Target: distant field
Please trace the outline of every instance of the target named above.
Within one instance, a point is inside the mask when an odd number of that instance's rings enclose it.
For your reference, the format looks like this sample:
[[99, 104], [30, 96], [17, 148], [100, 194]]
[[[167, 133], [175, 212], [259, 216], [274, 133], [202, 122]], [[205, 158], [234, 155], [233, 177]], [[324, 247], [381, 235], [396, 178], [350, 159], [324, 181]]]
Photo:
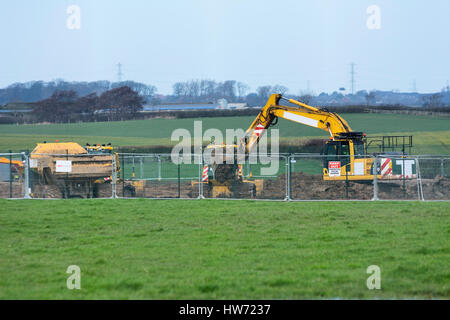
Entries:
[[[194, 119], [153, 119], [147, 120], [116, 122], [32, 125], [0, 125], [0, 151], [33, 149], [36, 142], [61, 140], [59, 141], [75, 141], [82, 144], [89, 143], [106, 143], [110, 142], [117, 146], [131, 146], [160, 145], [175, 144], [169, 140], [174, 129], [180, 128], [189, 129], [192, 133]], [[371, 135], [396, 134], [412, 134], [416, 148], [416, 153], [450, 154], [450, 118], [440, 118], [428, 116], [422, 116], [387, 114], [344, 114], [345, 118], [355, 131], [363, 131]], [[292, 141], [314, 137], [327, 137], [327, 134], [323, 131], [312, 128], [281, 119], [274, 128], [280, 129], [280, 136], [283, 141]], [[203, 130], [210, 128], [217, 128], [221, 130], [242, 128], [246, 130], [254, 117], [225, 117], [223, 118], [202, 118], [197, 120], [202, 121]]]
[[[0, 200], [0, 299], [277, 299], [324, 298], [450, 298], [450, 252], [448, 240], [450, 229], [450, 208], [448, 203], [390, 202], [366, 203], [339, 202], [299, 203], [205, 200], [199, 201], [171, 200], [98, 200], [22, 201]], [[366, 268], [372, 264], [381, 267], [381, 290], [368, 290], [366, 286]], [[81, 269], [81, 290], [67, 290], [66, 285], [68, 265], [78, 265]]]

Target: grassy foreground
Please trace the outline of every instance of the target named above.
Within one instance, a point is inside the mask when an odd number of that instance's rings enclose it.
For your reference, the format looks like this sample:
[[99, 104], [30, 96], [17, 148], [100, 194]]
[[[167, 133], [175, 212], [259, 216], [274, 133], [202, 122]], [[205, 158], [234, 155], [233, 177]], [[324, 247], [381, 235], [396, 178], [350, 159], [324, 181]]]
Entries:
[[[22, 201], [0, 200], [0, 299], [109, 299], [235, 299], [362, 298], [450, 298], [450, 245], [450, 204], [443, 202], [428, 203], [410, 202], [316, 202], [294, 203], [208, 200], [202, 201], [138, 200], [98, 200]], [[368, 290], [366, 286], [366, 267], [376, 264], [381, 268], [381, 290]], [[74, 264], [81, 268], [81, 290], [66, 289], [67, 267]]]

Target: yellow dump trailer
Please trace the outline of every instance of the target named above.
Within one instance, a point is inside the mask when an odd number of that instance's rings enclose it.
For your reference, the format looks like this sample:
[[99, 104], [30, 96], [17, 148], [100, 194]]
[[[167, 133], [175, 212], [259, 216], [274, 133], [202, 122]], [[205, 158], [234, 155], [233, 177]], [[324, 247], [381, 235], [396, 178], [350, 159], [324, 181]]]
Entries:
[[[59, 142], [55, 143], [39, 143], [30, 155], [30, 167], [34, 173], [32, 181], [37, 187], [34, 197], [43, 197], [50, 193], [49, 197], [60, 198], [70, 198], [77, 197], [86, 198], [111, 196], [111, 188], [110, 183], [114, 165], [119, 162], [114, 161], [116, 156], [111, 151], [111, 147], [107, 148], [102, 152], [101, 146], [94, 151], [90, 148], [81, 146], [77, 143], [73, 142]], [[43, 194], [38, 194], [40, 189]], [[114, 170], [118, 170], [117, 166]]]

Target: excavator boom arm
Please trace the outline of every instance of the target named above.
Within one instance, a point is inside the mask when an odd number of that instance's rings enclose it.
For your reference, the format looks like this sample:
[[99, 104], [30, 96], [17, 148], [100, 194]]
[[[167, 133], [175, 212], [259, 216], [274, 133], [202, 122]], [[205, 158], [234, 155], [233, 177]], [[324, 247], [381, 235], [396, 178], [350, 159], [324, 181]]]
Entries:
[[[241, 144], [248, 155], [258, 142], [265, 129], [267, 129], [273, 122], [278, 117], [327, 131], [333, 139], [337, 134], [353, 132], [347, 122], [336, 113], [310, 106], [294, 99], [285, 99], [279, 94], [272, 94], [265, 105], [247, 130], [246, 135], [241, 142]], [[282, 99], [300, 107], [286, 106], [278, 105]]]

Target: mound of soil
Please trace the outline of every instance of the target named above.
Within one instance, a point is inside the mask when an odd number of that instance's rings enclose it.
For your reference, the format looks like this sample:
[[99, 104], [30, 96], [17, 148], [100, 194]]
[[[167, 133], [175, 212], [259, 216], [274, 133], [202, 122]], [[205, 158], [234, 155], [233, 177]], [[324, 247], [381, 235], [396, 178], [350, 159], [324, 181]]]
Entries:
[[450, 179], [438, 176], [433, 179], [422, 179], [422, 187], [425, 200], [450, 200]]
[[35, 198], [62, 198], [63, 196], [60, 188], [56, 185], [52, 185], [36, 184], [32, 189], [32, 197]]
[[157, 198], [198, 198], [198, 185], [192, 186], [190, 181], [188, 182], [184, 181], [180, 183], [180, 191], [178, 194], [178, 185], [177, 181], [172, 182], [160, 181], [147, 181], [143, 191], [136, 190], [136, 197]]
[[[324, 181], [321, 175], [313, 175], [297, 172], [291, 174], [291, 199], [300, 200], [335, 200], [348, 199], [353, 199], [370, 200], [373, 196], [373, 186], [371, 181], [364, 183], [349, 181], [347, 189], [345, 181]], [[129, 186], [131, 182], [127, 180], [124, 190], [120, 182], [117, 186], [117, 196], [129, 197], [166, 198], [198, 198], [198, 184], [192, 185], [190, 181], [181, 181], [179, 190], [177, 181], [147, 181], [143, 189], [132, 190]], [[393, 200], [409, 199], [414, 200], [418, 199], [417, 179], [405, 181], [405, 189], [402, 180], [388, 181], [384, 180], [378, 182], [378, 199]], [[433, 179], [422, 179], [422, 187], [425, 200], [450, 200], [450, 179], [438, 176]], [[280, 175], [277, 179], [264, 180], [262, 192], [256, 198], [267, 199], [284, 199], [286, 195], [286, 175]], [[61, 189], [56, 185], [35, 184], [32, 189], [32, 197], [37, 198], [63, 198]], [[222, 198], [254, 198], [256, 192], [246, 183], [241, 184], [237, 183], [234, 189], [230, 186], [231, 194], [217, 195]], [[94, 192], [95, 197], [104, 198], [112, 197], [111, 184], [98, 184]], [[12, 198], [23, 198], [23, 186], [21, 182], [12, 182]], [[0, 182], [0, 198], [10, 198], [10, 182]], [[207, 198], [212, 197], [212, 189], [210, 185], [203, 183], [203, 195]]]
[[[302, 200], [334, 200], [347, 199], [347, 194], [349, 199], [369, 200], [373, 198], [373, 186], [372, 181], [364, 182], [359, 182], [349, 181], [347, 187], [345, 181], [324, 181], [321, 175], [312, 175], [301, 172], [291, 173], [291, 199]], [[417, 179], [412, 180], [405, 180], [405, 187], [402, 180], [378, 181], [378, 195], [379, 199], [418, 199]], [[425, 200], [450, 199], [450, 179], [439, 177], [434, 178], [436, 179], [422, 180], [423, 191]], [[259, 198], [274, 199], [285, 198], [286, 180], [285, 175], [281, 175], [276, 179], [264, 181], [264, 185], [262, 194]]]
[[[23, 186], [21, 182], [12, 182], [12, 198], [22, 198], [23, 196]], [[10, 182], [0, 182], [0, 198], [10, 198]]]

